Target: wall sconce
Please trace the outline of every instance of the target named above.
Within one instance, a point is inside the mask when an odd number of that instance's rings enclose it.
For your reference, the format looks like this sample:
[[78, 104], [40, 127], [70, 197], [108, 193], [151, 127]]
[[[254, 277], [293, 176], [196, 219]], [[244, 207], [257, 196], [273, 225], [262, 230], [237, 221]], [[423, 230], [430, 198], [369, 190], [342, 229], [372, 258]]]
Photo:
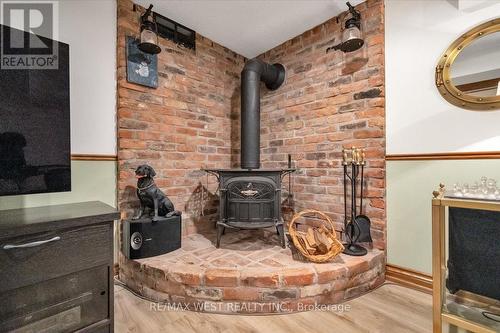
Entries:
[[151, 4], [144, 14], [140, 17], [141, 23], [141, 35], [140, 42], [137, 47], [142, 51], [149, 54], [157, 54], [161, 52], [161, 48], [159, 47], [158, 36], [158, 28], [155, 20], [152, 15], [152, 11], [153, 5]]
[[340, 50], [346, 53], [355, 51], [361, 48], [364, 44], [364, 40], [362, 39], [361, 26], [361, 16], [359, 12], [348, 2], [346, 2], [347, 7], [348, 6], [351, 17], [345, 21], [345, 29], [342, 35], [342, 42], [338, 44], [331, 47], [327, 48], [326, 53], [332, 50]]

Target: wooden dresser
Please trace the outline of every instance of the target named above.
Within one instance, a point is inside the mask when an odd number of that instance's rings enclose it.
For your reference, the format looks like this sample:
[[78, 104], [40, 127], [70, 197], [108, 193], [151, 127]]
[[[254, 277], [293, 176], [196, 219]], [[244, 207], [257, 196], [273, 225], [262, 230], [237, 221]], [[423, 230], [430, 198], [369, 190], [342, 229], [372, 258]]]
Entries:
[[113, 221], [119, 218], [119, 213], [113, 208], [101, 202], [86, 202], [82, 203], [0, 211], [0, 333], [13, 331], [17, 333], [38, 332], [113, 332]]

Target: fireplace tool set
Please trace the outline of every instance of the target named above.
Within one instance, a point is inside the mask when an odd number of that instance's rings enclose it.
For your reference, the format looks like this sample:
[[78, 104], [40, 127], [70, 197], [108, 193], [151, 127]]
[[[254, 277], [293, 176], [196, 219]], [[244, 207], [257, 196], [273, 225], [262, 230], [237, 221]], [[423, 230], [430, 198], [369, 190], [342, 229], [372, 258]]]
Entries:
[[[344, 187], [344, 207], [345, 211], [344, 224], [344, 233], [347, 243], [343, 245], [345, 248], [343, 252], [348, 255], [357, 256], [364, 256], [367, 252], [366, 248], [362, 247], [358, 243], [372, 242], [370, 231], [371, 222], [369, 218], [363, 214], [363, 195], [365, 156], [363, 149], [353, 147], [349, 149], [343, 149]], [[360, 204], [359, 215], [357, 212], [357, 191], [358, 177], [360, 185]], [[349, 179], [351, 191], [350, 190], [351, 198], [350, 212], [348, 210], [347, 198], [348, 194], [348, 181]], [[349, 171], [349, 165], [351, 170]]]

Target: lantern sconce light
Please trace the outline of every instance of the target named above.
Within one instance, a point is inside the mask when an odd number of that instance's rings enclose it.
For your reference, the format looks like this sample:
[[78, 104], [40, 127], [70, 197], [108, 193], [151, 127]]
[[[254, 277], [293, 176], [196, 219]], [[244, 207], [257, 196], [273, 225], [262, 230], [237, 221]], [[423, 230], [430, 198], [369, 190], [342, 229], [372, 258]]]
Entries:
[[347, 7], [348, 6], [351, 17], [345, 21], [345, 28], [342, 35], [342, 41], [338, 44], [327, 48], [326, 52], [333, 50], [340, 50], [346, 53], [355, 51], [359, 49], [364, 45], [364, 41], [362, 37], [361, 28], [361, 14], [348, 2], [346, 2]]
[[158, 39], [158, 28], [152, 12], [153, 5], [151, 4], [144, 14], [140, 18], [141, 23], [140, 32], [140, 42], [137, 47], [142, 51], [149, 54], [157, 54], [161, 52]]

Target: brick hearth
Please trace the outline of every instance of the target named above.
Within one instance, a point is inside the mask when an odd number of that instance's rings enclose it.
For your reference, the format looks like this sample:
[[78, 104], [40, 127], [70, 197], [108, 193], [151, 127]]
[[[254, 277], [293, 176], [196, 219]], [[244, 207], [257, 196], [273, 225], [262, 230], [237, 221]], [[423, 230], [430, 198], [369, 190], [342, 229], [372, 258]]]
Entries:
[[233, 232], [229, 230], [222, 239], [221, 250], [214, 247], [214, 225], [219, 215], [216, 177], [207, 177], [201, 168], [239, 168], [240, 140], [240, 73], [247, 59], [197, 33], [196, 51], [182, 48], [160, 37], [162, 51], [158, 57], [159, 88], [153, 89], [129, 83], [126, 79], [125, 37], [139, 34], [139, 12], [134, 12], [132, 0], [118, 0], [117, 68], [118, 84], [118, 205], [125, 219], [138, 204], [135, 192], [134, 170], [139, 164], [148, 163], [157, 170], [156, 183], [183, 213], [183, 248], [175, 252], [150, 259], [129, 261], [120, 256], [120, 277], [125, 283], [138, 292], [156, 299], [207, 305], [211, 311], [232, 312], [229, 307], [232, 301], [249, 302], [263, 313], [283, 310], [272, 305], [281, 304], [292, 311], [299, 310], [299, 304], [332, 304], [356, 296], [381, 284], [384, 279], [386, 234], [385, 191], [384, 0], [368, 0], [356, 7], [361, 12], [365, 46], [358, 51], [347, 54], [341, 52], [325, 53], [327, 47], [341, 40], [343, 15], [333, 18], [261, 55], [262, 61], [283, 63], [287, 71], [285, 83], [275, 91], [263, 91], [261, 102], [261, 167], [277, 169], [287, 167], [287, 155], [291, 154], [297, 171], [293, 177], [293, 197], [288, 196], [288, 176], [284, 179], [282, 190], [285, 201], [285, 223], [289, 221], [292, 213], [307, 209], [318, 209], [331, 216], [337, 230], [342, 229], [344, 216], [342, 181], [342, 148], [354, 146], [366, 148], [366, 156], [364, 213], [370, 217], [374, 248], [365, 257], [349, 257], [341, 255], [330, 263], [315, 264], [301, 260], [289, 249], [281, 249], [274, 230]]
[[357, 296], [382, 284], [384, 280], [385, 256], [381, 250], [373, 249], [364, 257], [339, 256], [329, 263], [317, 264], [305, 261], [301, 256], [290, 249], [282, 249], [275, 233], [268, 230], [260, 230], [237, 232], [228, 230], [220, 250], [214, 247], [215, 233], [189, 235], [184, 239], [182, 248], [166, 255], [140, 260], [128, 260], [121, 256], [119, 278], [138, 293], [163, 302], [188, 304], [191, 310], [229, 313], [233, 312], [258, 313], [291, 312], [305, 310], [300, 306], [318, 304], [336, 304]]

